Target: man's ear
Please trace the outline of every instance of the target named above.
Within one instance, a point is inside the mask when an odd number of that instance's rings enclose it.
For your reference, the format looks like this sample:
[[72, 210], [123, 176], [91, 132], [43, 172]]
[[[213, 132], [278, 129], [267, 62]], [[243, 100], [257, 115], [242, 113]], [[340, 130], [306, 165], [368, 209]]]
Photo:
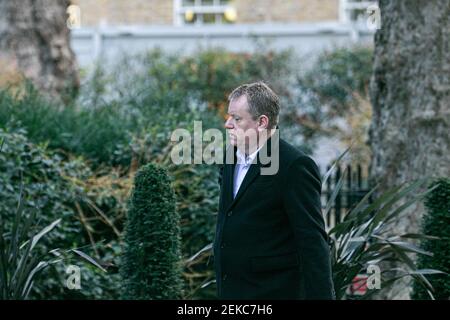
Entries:
[[258, 124], [258, 128], [259, 130], [268, 129], [269, 125], [269, 118], [265, 115], [261, 115], [259, 118]]

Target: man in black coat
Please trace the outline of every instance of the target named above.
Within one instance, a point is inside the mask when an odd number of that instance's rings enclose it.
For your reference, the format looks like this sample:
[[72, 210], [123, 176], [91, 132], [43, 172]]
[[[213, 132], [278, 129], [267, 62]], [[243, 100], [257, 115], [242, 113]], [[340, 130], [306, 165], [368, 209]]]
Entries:
[[278, 96], [263, 82], [241, 85], [233, 91], [229, 97], [228, 120], [224, 123], [229, 135], [230, 142], [225, 163], [221, 168], [219, 181], [221, 190], [216, 233], [213, 250], [218, 293], [219, 299], [334, 299], [328, 240], [321, 211], [321, 182], [318, 167], [312, 159], [286, 142], [278, 138], [277, 124], [280, 105]]

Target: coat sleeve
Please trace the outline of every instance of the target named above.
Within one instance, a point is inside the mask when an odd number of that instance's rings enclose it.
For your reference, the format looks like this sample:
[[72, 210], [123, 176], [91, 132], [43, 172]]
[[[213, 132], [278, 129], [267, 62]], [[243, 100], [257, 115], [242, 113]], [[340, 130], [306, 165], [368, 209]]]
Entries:
[[325, 228], [321, 208], [321, 183], [320, 174], [317, 166], [313, 160], [306, 156], [302, 156], [293, 162], [286, 173], [286, 189], [284, 190], [283, 201], [294, 235], [302, 269], [306, 299], [334, 299], [335, 297], [332, 279], [330, 253], [328, 242], [328, 238]]

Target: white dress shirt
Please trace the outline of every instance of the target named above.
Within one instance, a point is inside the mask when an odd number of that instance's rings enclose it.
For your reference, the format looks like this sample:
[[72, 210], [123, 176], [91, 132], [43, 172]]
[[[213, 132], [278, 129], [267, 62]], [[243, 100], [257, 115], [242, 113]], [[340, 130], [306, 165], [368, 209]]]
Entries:
[[236, 153], [237, 159], [237, 161], [234, 172], [233, 189], [233, 198], [235, 198], [249, 168], [256, 156], [261, 147], [260, 148], [250, 155], [246, 155], [244, 154], [238, 149]]

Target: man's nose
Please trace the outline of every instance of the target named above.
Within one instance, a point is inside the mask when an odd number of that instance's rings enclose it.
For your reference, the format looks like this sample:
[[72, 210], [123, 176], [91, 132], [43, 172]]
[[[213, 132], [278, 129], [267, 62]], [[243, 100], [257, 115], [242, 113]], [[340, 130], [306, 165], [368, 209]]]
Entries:
[[233, 118], [229, 117], [226, 121], [224, 126], [225, 126], [226, 129], [233, 129], [234, 127], [231, 122], [231, 119]]

